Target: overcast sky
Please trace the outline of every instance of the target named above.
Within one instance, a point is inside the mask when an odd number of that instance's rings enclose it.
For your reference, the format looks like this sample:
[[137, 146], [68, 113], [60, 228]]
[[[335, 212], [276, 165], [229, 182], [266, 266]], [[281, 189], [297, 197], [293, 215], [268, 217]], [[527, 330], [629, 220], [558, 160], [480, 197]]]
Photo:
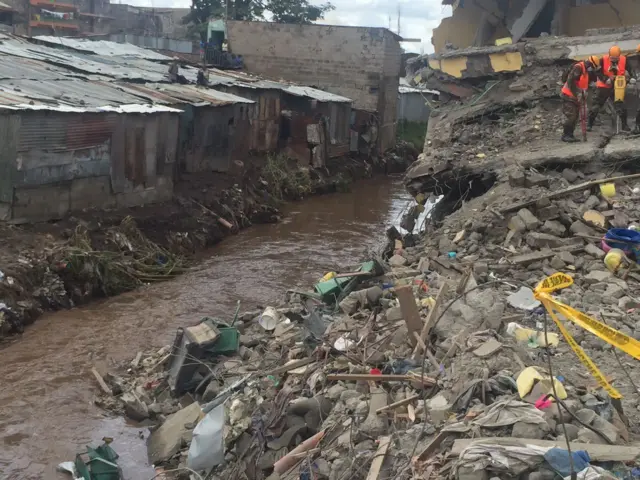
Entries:
[[[433, 49], [430, 41], [432, 29], [437, 27], [442, 17], [451, 15], [450, 7], [441, 6], [441, 0], [329, 0], [335, 5], [336, 9], [328, 14], [322, 23], [345, 25], [381, 27], [389, 27], [390, 22], [392, 31], [397, 31], [398, 5], [401, 12], [400, 34], [407, 38], [421, 38], [423, 43], [404, 43], [404, 47], [407, 51], [431, 53]], [[113, 3], [128, 3], [139, 6], [170, 7], [190, 7], [191, 0], [112, 0]], [[323, 3], [327, 0], [311, 1], [311, 3]]]

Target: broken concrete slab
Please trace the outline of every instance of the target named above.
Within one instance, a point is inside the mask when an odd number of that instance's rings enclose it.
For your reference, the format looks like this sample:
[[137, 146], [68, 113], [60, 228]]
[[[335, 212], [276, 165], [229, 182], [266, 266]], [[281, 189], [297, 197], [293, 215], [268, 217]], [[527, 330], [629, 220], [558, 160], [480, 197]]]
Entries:
[[523, 222], [527, 230], [535, 230], [541, 223], [539, 219], [529, 210], [524, 208], [519, 211], [517, 215]]
[[485, 358], [491, 356], [502, 348], [503, 344], [498, 341], [494, 338], [492, 338], [486, 342], [480, 347], [473, 351], [473, 354], [481, 358]]
[[563, 236], [566, 232], [566, 227], [561, 223], [557, 221], [553, 220], [547, 220], [540, 229], [544, 233], [545, 233], [559, 237]]
[[540, 249], [546, 247], [553, 248], [562, 246], [566, 241], [566, 240], [556, 236], [544, 233], [538, 232], [531, 232], [527, 234], [526, 241], [529, 246]]
[[148, 443], [148, 453], [150, 463], [157, 464], [168, 460], [179, 451], [182, 446], [182, 441], [183, 435], [194, 428], [202, 413], [200, 405], [196, 402], [169, 416], [167, 419], [158, 429], [151, 433]]

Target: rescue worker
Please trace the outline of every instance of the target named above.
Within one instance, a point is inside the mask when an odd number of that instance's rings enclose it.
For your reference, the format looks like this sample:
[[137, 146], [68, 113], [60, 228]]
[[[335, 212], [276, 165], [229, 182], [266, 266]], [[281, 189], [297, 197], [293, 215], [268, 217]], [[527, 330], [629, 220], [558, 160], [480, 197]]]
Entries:
[[[608, 99], [614, 97], [614, 81], [616, 76], [621, 75], [625, 75], [629, 81], [629, 73], [627, 67], [627, 57], [621, 54], [621, 50], [618, 46], [614, 46], [609, 49], [609, 54], [602, 57], [601, 68], [596, 84], [596, 96], [589, 117], [588, 126], [588, 130], [591, 130], [598, 114]], [[627, 121], [628, 113], [623, 101], [614, 102], [615, 110], [621, 121], [621, 129], [624, 131], [630, 131]]]
[[591, 56], [586, 60], [575, 63], [567, 75], [567, 78], [561, 92], [561, 96], [563, 100], [563, 112], [565, 116], [565, 121], [563, 127], [563, 135], [561, 140], [565, 142], [578, 142], [574, 135], [574, 131], [579, 118], [580, 102], [586, 101], [585, 95], [589, 85], [590, 75], [595, 75], [600, 65], [600, 59], [596, 56]]

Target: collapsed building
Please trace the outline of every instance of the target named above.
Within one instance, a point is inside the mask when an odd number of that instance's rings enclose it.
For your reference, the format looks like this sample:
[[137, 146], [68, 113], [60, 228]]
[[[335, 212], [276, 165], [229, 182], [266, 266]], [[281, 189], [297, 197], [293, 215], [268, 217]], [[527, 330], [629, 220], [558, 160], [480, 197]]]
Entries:
[[[422, 155], [407, 175], [408, 186], [413, 193], [433, 193], [445, 195], [445, 201], [438, 204], [435, 213], [444, 213], [465, 198], [484, 194], [500, 178], [504, 179], [506, 173], [518, 169], [603, 162], [631, 161], [640, 154], [640, 141], [618, 134], [610, 122], [615, 117], [602, 114], [599, 125], [589, 134], [586, 142], [568, 146], [560, 142], [562, 123], [560, 91], [562, 73], [576, 60], [592, 55], [604, 55], [612, 44], [620, 45], [624, 52], [634, 52], [628, 56], [629, 64], [637, 68], [640, 59], [635, 50], [640, 41], [640, 29], [629, 29], [609, 34], [578, 37], [545, 37], [503, 46], [477, 47], [418, 57], [409, 61], [408, 72], [409, 83], [440, 91], [439, 101], [431, 112]], [[637, 93], [635, 85], [627, 85], [625, 100], [631, 112], [637, 109]]]
[[453, 48], [461, 49], [473, 46], [493, 45], [495, 41], [515, 43], [524, 38], [534, 38], [545, 34], [559, 36], [581, 36], [594, 29], [604, 30], [631, 26], [640, 24], [640, 11], [633, 0], [613, 0], [606, 2], [591, 0], [513, 0], [507, 1], [485, 0], [475, 0], [471, 2], [462, 0], [443, 0], [441, 5], [452, 6], [452, 15], [443, 19], [439, 26], [434, 29], [432, 41], [437, 54]]

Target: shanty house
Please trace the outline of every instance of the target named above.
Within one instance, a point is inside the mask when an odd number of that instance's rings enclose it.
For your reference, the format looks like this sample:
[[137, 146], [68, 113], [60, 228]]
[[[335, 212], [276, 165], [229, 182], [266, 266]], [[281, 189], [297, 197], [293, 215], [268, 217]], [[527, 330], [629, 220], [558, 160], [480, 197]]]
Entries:
[[152, 99], [154, 103], [179, 108], [182, 112], [180, 116], [178, 142], [178, 158], [181, 172], [191, 173], [204, 172], [227, 172], [233, 160], [237, 159], [241, 160], [247, 158], [251, 144], [246, 140], [251, 137], [252, 127], [251, 120], [254, 116], [255, 102], [238, 96], [204, 87], [189, 85], [165, 84], [120, 84], [120, 88], [130, 93]]

